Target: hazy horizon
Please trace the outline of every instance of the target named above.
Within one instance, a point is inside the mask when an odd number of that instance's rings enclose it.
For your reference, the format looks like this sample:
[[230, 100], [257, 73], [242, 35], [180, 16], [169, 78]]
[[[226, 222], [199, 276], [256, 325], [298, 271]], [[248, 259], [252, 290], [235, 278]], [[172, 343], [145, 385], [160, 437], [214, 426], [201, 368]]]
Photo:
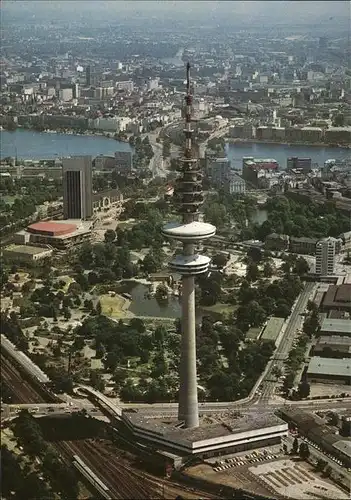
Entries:
[[267, 1], [174, 1], [170, 0], [148, 1], [130, 0], [126, 2], [122, 1], [100, 1], [92, 0], [88, 1], [66, 0], [56, 1], [34, 0], [30, 1], [16, 0], [3, 0], [1, 6], [3, 21], [8, 17], [21, 18], [28, 16], [28, 22], [44, 20], [49, 17], [58, 20], [91, 20], [90, 16], [94, 16], [94, 21], [109, 21], [113, 22], [142, 17], [146, 19], [182, 20], [210, 23], [223, 22], [227, 23], [245, 22], [249, 23], [259, 21], [283, 24], [307, 24], [328, 23], [333, 24], [342, 19], [347, 21], [350, 15], [350, 4], [346, 1]]

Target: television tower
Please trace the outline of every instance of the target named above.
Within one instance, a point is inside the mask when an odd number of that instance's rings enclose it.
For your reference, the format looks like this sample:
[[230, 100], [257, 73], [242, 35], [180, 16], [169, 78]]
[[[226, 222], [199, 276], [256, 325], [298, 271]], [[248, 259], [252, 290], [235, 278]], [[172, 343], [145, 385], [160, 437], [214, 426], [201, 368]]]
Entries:
[[182, 330], [180, 372], [179, 376], [180, 380], [178, 417], [178, 421], [184, 421], [184, 428], [191, 428], [198, 427], [199, 423], [197, 388], [195, 311], [195, 276], [207, 272], [209, 268], [210, 258], [196, 253], [196, 245], [201, 241], [211, 237], [215, 234], [216, 230], [215, 226], [199, 221], [199, 209], [203, 202], [202, 183], [202, 176], [197, 159], [193, 157], [192, 96], [190, 86], [190, 66], [188, 62], [186, 67], [185, 126], [185, 142], [184, 155], [180, 162], [179, 171], [181, 175], [177, 182], [177, 187], [175, 195], [178, 206], [178, 211], [182, 216], [182, 223], [170, 223], [163, 227], [162, 233], [165, 237], [179, 241], [183, 243], [183, 253], [174, 257], [169, 265], [171, 270], [180, 273], [182, 277]]

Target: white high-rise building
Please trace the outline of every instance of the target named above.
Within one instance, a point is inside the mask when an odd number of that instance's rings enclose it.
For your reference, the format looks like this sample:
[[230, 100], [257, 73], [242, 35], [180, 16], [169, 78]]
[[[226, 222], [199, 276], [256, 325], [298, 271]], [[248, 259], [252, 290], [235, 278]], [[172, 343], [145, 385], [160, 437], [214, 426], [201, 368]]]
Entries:
[[337, 246], [338, 240], [331, 237], [329, 237], [324, 239], [317, 242], [316, 247], [316, 274], [323, 276], [333, 275], [335, 271], [335, 256], [337, 252]]

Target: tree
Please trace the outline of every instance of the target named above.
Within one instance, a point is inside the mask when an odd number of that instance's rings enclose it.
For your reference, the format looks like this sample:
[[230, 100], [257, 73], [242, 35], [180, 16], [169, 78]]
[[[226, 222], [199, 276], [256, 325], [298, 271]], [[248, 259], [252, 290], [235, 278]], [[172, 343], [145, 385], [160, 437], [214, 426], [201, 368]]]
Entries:
[[96, 312], [98, 316], [99, 314], [99, 317], [102, 313], [102, 306], [100, 301], [98, 301], [96, 305]]
[[158, 271], [158, 264], [156, 259], [152, 253], [148, 253], [144, 258], [142, 264], [143, 271], [149, 274], [154, 273]]
[[345, 124], [345, 119], [344, 114], [340, 113], [334, 117], [332, 125], [334, 126], [332, 127], [343, 127]]
[[70, 309], [66, 307], [63, 310], [64, 319], [67, 321], [71, 318], [72, 315]]
[[307, 443], [303, 442], [301, 442], [299, 449], [299, 454], [302, 459], [306, 460], [310, 455], [310, 453], [309, 448]]
[[327, 461], [326, 461], [322, 459], [318, 459], [316, 464], [316, 468], [318, 471], [323, 472], [323, 471], [327, 464]]
[[131, 330], [134, 330], [138, 332], [139, 333], [143, 333], [147, 330], [146, 329], [144, 321], [140, 318], [132, 318], [129, 323], [129, 326]]
[[106, 352], [106, 350], [103, 344], [99, 343], [96, 347], [96, 355], [95, 355], [97, 359], [101, 359], [105, 356]]
[[256, 263], [260, 262], [262, 259], [262, 252], [260, 248], [254, 247], [250, 247], [248, 251], [247, 250], [247, 255], [248, 259], [249, 259]]
[[267, 261], [264, 265], [263, 270], [263, 276], [267, 278], [268, 278], [272, 276], [274, 271], [273, 266], [268, 262]]
[[162, 346], [164, 343], [165, 338], [167, 334], [167, 331], [164, 325], [160, 325], [156, 327], [156, 328], [153, 335], [155, 343]]
[[275, 376], [277, 379], [281, 377], [283, 372], [282, 373], [282, 368], [281, 368], [276, 365], [273, 368], [272, 372], [273, 376]]
[[299, 443], [297, 438], [295, 437], [293, 442], [292, 449], [292, 451], [291, 449], [293, 455], [296, 455], [298, 453], [299, 447]]
[[92, 387], [101, 392], [104, 392], [105, 388], [105, 384], [104, 380], [100, 374], [94, 370], [91, 370], [90, 373], [90, 383]]
[[222, 253], [223, 254], [217, 254], [212, 257], [212, 262], [213, 266], [221, 268], [224, 268], [226, 265], [228, 261], [228, 256]]
[[92, 311], [94, 307], [93, 302], [91, 299], [85, 299], [84, 302], [84, 308], [89, 311]]
[[88, 273], [88, 283], [93, 286], [97, 284], [99, 282], [99, 278], [98, 274], [94, 271], [92, 271]]
[[116, 238], [116, 234], [114, 230], [110, 229], [109, 229], [105, 231], [104, 237], [105, 243], [113, 243]]
[[327, 478], [331, 476], [332, 471], [332, 467], [328, 465], [325, 469], [323, 475], [323, 476]]
[[281, 270], [286, 274], [290, 274], [291, 270], [291, 265], [290, 263], [286, 261], [287, 262], [283, 262], [281, 266]]
[[306, 318], [303, 325], [303, 330], [310, 338], [317, 333], [318, 330], [320, 326], [319, 321], [318, 313], [316, 310], [312, 311], [311, 315]]
[[206, 222], [208, 222], [214, 225], [218, 228], [225, 226], [229, 220], [226, 208], [223, 204], [220, 204], [215, 202], [205, 206], [204, 210], [205, 218]]
[[308, 397], [310, 393], [310, 384], [306, 381], [302, 381], [299, 385], [298, 390], [300, 398], [302, 398], [303, 399]]
[[278, 300], [276, 304], [275, 315], [275, 316], [283, 318], [287, 318], [290, 314], [291, 312], [291, 308], [288, 303], [284, 300]]
[[307, 305], [307, 309], [309, 312], [316, 311], [317, 311], [318, 308], [315, 302], [310, 300], [309, 299]]
[[264, 309], [260, 305], [257, 301], [250, 301], [247, 305], [239, 307], [237, 311], [237, 319], [239, 324], [244, 323], [248, 323], [252, 327], [256, 327], [261, 326], [264, 322], [266, 318], [266, 313]]
[[309, 271], [309, 265], [307, 261], [302, 257], [300, 257], [296, 260], [294, 268], [294, 272], [300, 276], [302, 276], [308, 273]]
[[259, 274], [259, 270], [257, 264], [254, 262], [249, 262], [248, 266], [247, 264], [246, 277], [247, 281], [252, 282], [256, 281], [258, 278]]
[[152, 370], [151, 375], [154, 378], [162, 377], [166, 374], [167, 370], [167, 365], [164, 354], [163, 352], [158, 352], [154, 358], [153, 362], [153, 366]]
[[121, 368], [117, 367], [114, 371], [112, 376], [112, 380], [114, 381], [116, 385], [116, 389], [118, 390], [122, 387], [126, 380], [128, 376], [128, 372], [123, 368]]

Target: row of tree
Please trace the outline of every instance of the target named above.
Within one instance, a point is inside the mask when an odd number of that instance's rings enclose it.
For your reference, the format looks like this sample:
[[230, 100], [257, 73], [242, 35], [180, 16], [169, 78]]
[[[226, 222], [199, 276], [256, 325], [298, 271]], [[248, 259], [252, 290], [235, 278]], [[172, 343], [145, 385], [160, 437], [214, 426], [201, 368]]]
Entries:
[[[24, 410], [19, 415], [15, 422], [14, 429], [14, 433], [23, 449], [26, 454], [32, 458], [39, 457], [42, 463], [42, 472], [44, 477], [50, 485], [52, 493], [59, 495], [63, 499], [71, 500], [77, 498], [79, 491], [77, 479], [71, 468], [64, 464], [64, 463], [53, 447], [45, 442], [39, 425], [35, 420], [28, 412]], [[46, 494], [31, 498], [47, 498]]]

